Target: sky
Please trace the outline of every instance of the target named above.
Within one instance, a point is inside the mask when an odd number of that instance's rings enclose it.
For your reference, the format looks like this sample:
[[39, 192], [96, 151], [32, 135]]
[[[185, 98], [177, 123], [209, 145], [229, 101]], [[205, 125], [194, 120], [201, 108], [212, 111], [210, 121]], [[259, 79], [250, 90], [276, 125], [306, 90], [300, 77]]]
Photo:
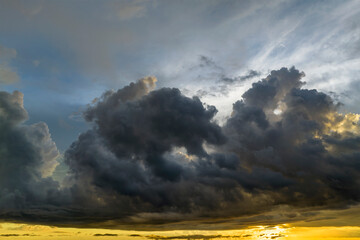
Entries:
[[33, 239], [61, 238], [88, 239], [318, 239], [360, 239], [360, 106], [360, 2], [356, 0], [335, 1], [279, 0], [268, 1], [218, 0], [175, 1], [155, 0], [104, 0], [53, 1], [37, 0], [0, 0], [0, 238]]

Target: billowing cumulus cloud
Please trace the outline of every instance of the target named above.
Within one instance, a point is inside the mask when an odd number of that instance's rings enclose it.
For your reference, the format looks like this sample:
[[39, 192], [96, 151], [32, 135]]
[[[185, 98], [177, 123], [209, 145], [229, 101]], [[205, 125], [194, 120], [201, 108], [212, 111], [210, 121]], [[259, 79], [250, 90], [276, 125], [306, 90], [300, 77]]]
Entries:
[[[357, 157], [357, 142], [359, 126], [359, 117], [353, 114], [345, 115], [337, 113], [339, 106], [333, 102], [329, 96], [315, 90], [300, 89], [303, 84], [300, 80], [303, 74], [292, 68], [290, 70], [283, 68], [278, 71], [274, 71], [265, 79], [252, 85], [254, 86], [243, 94], [243, 100], [234, 104], [234, 110], [231, 117], [224, 127], [224, 131], [229, 138], [229, 151], [237, 153], [243, 165], [250, 169], [261, 167], [268, 169], [272, 172], [280, 174], [290, 181], [290, 184], [274, 193], [270, 193], [274, 202], [294, 205], [313, 206], [319, 205], [334, 206], [344, 206], [358, 201], [360, 196], [358, 191], [359, 169], [355, 164]], [[349, 126], [346, 131], [340, 128], [345, 125]], [[273, 113], [281, 107], [280, 114]], [[337, 148], [348, 149], [344, 151], [336, 151]], [[259, 175], [256, 179], [262, 179]]]
[[[7, 200], [2, 196], [24, 194], [36, 195], [38, 199], [20, 207], [9, 208], [10, 200], [3, 204], [1, 218], [53, 223], [116, 227], [162, 228], [166, 224], [172, 224], [172, 228], [190, 228], [195, 220], [203, 225], [213, 224], [214, 218], [223, 227], [237, 227], [247, 223], [262, 224], [294, 221], [314, 216], [314, 210], [344, 208], [358, 203], [360, 199], [359, 183], [360, 177], [359, 156], [360, 136], [359, 115], [338, 113], [340, 105], [334, 102], [330, 96], [316, 90], [305, 89], [304, 74], [293, 67], [272, 71], [268, 76], [252, 85], [233, 106], [233, 112], [221, 127], [214, 119], [216, 108], [203, 103], [196, 97], [191, 98], [184, 96], [177, 88], [163, 88], [155, 90], [155, 77], [146, 77], [119, 90], [106, 92], [92, 103], [84, 113], [84, 119], [92, 125], [91, 129], [81, 134], [65, 153], [65, 162], [70, 169], [61, 190], [49, 177], [56, 163], [57, 150], [44, 124], [26, 126], [22, 124], [26, 116], [19, 93], [1, 95], [2, 125], [8, 126], [2, 134], [11, 136], [21, 131], [21, 138], [4, 138], [0, 143], [8, 146], [1, 149], [23, 149], [22, 151], [2, 152], [12, 157], [12, 165], [3, 159], [2, 190], [9, 191], [11, 184], [20, 190], [0, 196], [1, 202]], [[26, 219], [18, 215], [24, 212], [28, 214]], [[46, 187], [38, 188], [46, 182]]]
[[59, 154], [55, 144], [51, 139], [47, 125], [43, 123], [28, 125], [23, 124], [27, 117], [27, 113], [23, 106], [23, 96], [21, 92], [16, 91], [11, 94], [6, 92], [0, 92], [0, 176], [0, 197], [0, 213], [3, 218], [10, 219], [24, 211], [24, 212], [33, 210], [39, 213], [43, 210], [44, 204], [56, 202], [58, 183], [49, 178], [53, 171], [57, 165], [56, 159]]
[[[145, 213], [149, 208], [153, 212], [165, 211], [190, 212], [201, 206], [206, 200], [206, 189], [201, 190], [201, 183], [191, 181], [196, 177], [196, 167], [193, 163], [185, 162], [181, 156], [175, 157], [173, 150], [177, 148], [184, 148], [187, 153], [202, 158], [210, 158], [203, 146], [206, 143], [213, 145], [221, 145], [226, 141], [219, 126], [211, 121], [217, 110], [212, 106], [204, 107], [198, 98], [188, 98], [182, 95], [178, 89], [163, 88], [143, 96], [139, 93], [146, 93], [150, 84], [143, 84], [148, 79], [142, 79], [138, 83], [129, 85], [129, 91], [120, 90], [115, 93], [105, 93], [99, 102], [85, 112], [85, 119], [94, 122], [94, 128], [83, 134], [72, 145], [66, 154], [66, 160], [72, 173], [77, 188], [83, 189], [90, 184], [94, 184], [94, 191], [90, 195], [98, 197], [93, 201], [101, 201], [102, 205], [112, 204], [128, 210], [119, 209], [119, 215], [127, 214], [130, 209], [132, 213]], [[190, 196], [197, 193], [198, 189], [202, 195], [195, 199]], [[128, 94], [133, 90], [133, 95]], [[81, 198], [88, 196], [77, 196]]]

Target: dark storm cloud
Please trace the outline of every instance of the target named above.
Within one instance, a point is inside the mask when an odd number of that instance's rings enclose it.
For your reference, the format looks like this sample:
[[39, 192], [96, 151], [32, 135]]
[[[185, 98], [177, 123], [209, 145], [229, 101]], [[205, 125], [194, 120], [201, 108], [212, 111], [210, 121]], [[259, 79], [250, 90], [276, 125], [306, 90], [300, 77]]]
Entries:
[[252, 106], [256, 106], [261, 108], [265, 108], [269, 107], [275, 109], [275, 104], [279, 103], [292, 89], [298, 89], [304, 83], [299, 80], [305, 75], [294, 68], [291, 68], [289, 71], [287, 68], [283, 68], [277, 71], [273, 71], [264, 79], [258, 82], [254, 83], [250, 89], [243, 94], [244, 101], [247, 105]]
[[[115, 92], [109, 91], [91, 104], [84, 113], [84, 118], [94, 126], [78, 138], [65, 153], [65, 161], [70, 170], [62, 189], [58, 190], [57, 183], [46, 177], [50, 171], [46, 159], [56, 157], [56, 149], [44, 124], [26, 126], [21, 124], [26, 118], [26, 113], [18, 99], [18, 93], [1, 95], [1, 121], [3, 128], [1, 144], [5, 144], [11, 163], [3, 160], [1, 190], [2, 218], [66, 225], [92, 226], [152, 229], [171, 228], [191, 228], [194, 221], [207, 225], [213, 220], [223, 227], [239, 227], [249, 223], [258, 224], [291, 222], [311, 216], [311, 210], [347, 207], [360, 201], [359, 185], [360, 173], [359, 157], [360, 135], [359, 116], [355, 114], [342, 115], [338, 113], [340, 105], [334, 102], [330, 96], [320, 92], [301, 88], [305, 83], [300, 80], [305, 75], [294, 68], [283, 68], [272, 72], [265, 78], [253, 84], [233, 106], [233, 112], [224, 125], [220, 126], [212, 119], [217, 111], [215, 107], [204, 104], [196, 97], [186, 97], [177, 89], [165, 88], [154, 90], [156, 79], [152, 77], [144, 78]], [[284, 213], [277, 209], [287, 206], [289, 210]], [[17, 201], [13, 200], [20, 194]]]
[[58, 196], [58, 183], [49, 178], [57, 164], [56, 158], [60, 155], [55, 144], [51, 139], [46, 123], [39, 123], [31, 125], [24, 125], [23, 123], [27, 118], [27, 113], [23, 107], [23, 96], [21, 92], [16, 91], [11, 94], [6, 92], [0, 92], [0, 180], [0, 214], [3, 219], [12, 218], [17, 215], [19, 216], [30, 210], [40, 214], [45, 211], [44, 207], [47, 203], [58, 204], [57, 200]]
[[[141, 212], [149, 208], [153, 211], [159, 211], [159, 209], [190, 212], [194, 208], [199, 208], [202, 202], [206, 205], [206, 190], [201, 190], [201, 185], [191, 180], [196, 177], [194, 170], [195, 166], [191, 163], [186, 164], [183, 159], [178, 160], [172, 156], [172, 149], [184, 147], [187, 153], [202, 158], [210, 157], [203, 147], [205, 143], [212, 145], [220, 145], [225, 143], [225, 138], [222, 133], [220, 127], [211, 121], [216, 112], [215, 107], [211, 106], [204, 107], [198, 98], [188, 98], [182, 95], [178, 89], [163, 88], [131, 101], [132, 97], [123, 98], [121, 90], [116, 93], [106, 93], [99, 102], [85, 112], [85, 118], [95, 123], [94, 128], [83, 134], [79, 138], [66, 153], [66, 160], [74, 177], [77, 188], [83, 189], [90, 183], [96, 185], [93, 194], [102, 198], [106, 203], [127, 207], [119, 210], [121, 215], [127, 214], [124, 209], [131, 209], [131, 212]], [[203, 194], [196, 199], [191, 198], [192, 194], [196, 194], [197, 190], [191, 190], [191, 188], [199, 189]]]
[[[105, 145], [113, 156], [118, 159], [120, 164], [128, 164], [135, 172], [140, 162], [146, 164], [156, 176], [169, 180], [176, 180], [182, 174], [182, 166], [177, 163], [167, 159], [163, 156], [165, 152], [169, 152], [174, 147], [185, 147], [188, 153], [206, 157], [206, 153], [202, 146], [205, 141], [211, 144], [219, 144], [224, 142], [224, 137], [219, 126], [210, 122], [211, 118], [215, 115], [216, 109], [210, 105], [205, 109], [199, 99], [195, 98], [192, 99], [182, 96], [179, 90], [162, 88], [164, 89], [152, 92], [137, 101], [127, 101], [134, 96], [139, 93], [135, 91], [133, 96], [123, 96], [129, 91], [120, 91], [113, 95], [104, 94], [102, 101], [93, 107], [89, 108], [85, 113], [85, 118], [89, 121], [96, 122], [96, 128], [81, 136], [81, 140], [73, 144], [67, 155], [70, 167], [77, 164], [80, 159], [72, 155], [84, 152], [85, 149], [81, 149], [83, 141], [91, 141], [96, 138]], [[85, 156], [84, 161], [90, 159]], [[75, 170], [79, 169], [75, 166]]]
[[[274, 172], [279, 173], [294, 182], [283, 189], [279, 190], [272, 200], [295, 205], [340, 205], [345, 206], [349, 203], [359, 201], [358, 181], [359, 177], [359, 166], [354, 166], [352, 158], [359, 153], [346, 151], [340, 152], [335, 152], [335, 148], [340, 144], [334, 139], [339, 138], [346, 147], [355, 147], [357, 142], [354, 138], [345, 136], [337, 131], [336, 124], [340, 122], [346, 122], [345, 116], [337, 114], [338, 105], [333, 103], [332, 99], [327, 95], [314, 90], [300, 89], [303, 84], [300, 80], [303, 74], [292, 68], [290, 70], [283, 68], [278, 71], [273, 71], [266, 79], [254, 84], [252, 88], [243, 94], [243, 100], [234, 104], [234, 110], [232, 116], [223, 128], [226, 135], [231, 139], [228, 145], [230, 151], [236, 152], [241, 156], [248, 156], [241, 158], [244, 164], [252, 168], [262, 166]], [[273, 112], [279, 105], [283, 107], [281, 115], [276, 116]], [[357, 122], [353, 122], [357, 128], [359, 127]]]
[[[212, 120], [217, 110], [210, 106], [204, 107], [197, 97], [192, 99], [185, 97], [176, 89], [162, 89], [139, 96], [134, 90], [134, 98], [127, 96], [124, 100], [121, 89], [118, 93], [105, 94], [100, 101], [85, 112], [85, 118], [95, 123], [94, 129], [82, 134], [67, 152], [67, 161], [80, 189], [91, 182], [96, 187], [91, 194], [104, 197], [105, 204], [125, 205], [132, 210], [119, 215], [126, 217], [124, 221], [157, 222], [187, 220], [197, 217], [209, 218], [218, 217], [240, 216], [246, 213], [258, 213], [269, 210], [276, 205], [288, 204], [297, 207], [319, 206], [332, 207], [340, 207], [359, 200], [357, 180], [359, 175], [355, 162], [358, 152], [339, 155], [335, 148], [347, 146], [353, 149], [358, 145], [354, 138], [345, 137], [328, 127], [345, 120], [344, 116], [337, 113], [338, 105], [326, 94], [314, 90], [300, 89], [305, 84], [300, 79], [305, 75], [294, 68], [281, 68], [255, 84], [243, 95], [243, 100], [234, 103], [232, 115], [221, 129]], [[179, 157], [177, 153], [182, 147], [186, 153], [186, 157]], [[247, 205], [246, 210], [240, 206]], [[278, 109], [280, 114], [273, 113]], [[258, 204], [252, 203], [255, 198]]]

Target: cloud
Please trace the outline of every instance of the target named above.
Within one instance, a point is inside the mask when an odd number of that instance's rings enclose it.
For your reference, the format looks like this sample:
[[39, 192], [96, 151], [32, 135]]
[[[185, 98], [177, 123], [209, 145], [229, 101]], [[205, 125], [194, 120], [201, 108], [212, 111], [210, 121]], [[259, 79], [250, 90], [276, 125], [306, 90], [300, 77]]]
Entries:
[[226, 76], [223, 69], [215, 64], [212, 60], [202, 55], [202, 62], [204, 62], [202, 67], [209, 66], [213, 71], [214, 69], [219, 71], [219, 73], [213, 73], [214, 78], [218, 79], [216, 85], [211, 86], [207, 87], [203, 87], [196, 91], [196, 95], [201, 98], [207, 96], [216, 97], [227, 96], [234, 88], [239, 86], [244, 82], [260, 76], [262, 74], [259, 72], [254, 70], [250, 70], [244, 74], [234, 77]]
[[16, 72], [15, 73], [12, 69], [5, 65], [1, 65], [0, 68], [0, 79], [2, 79], [1, 83], [4, 84], [11, 84], [19, 81], [19, 77]]
[[242, 76], [235, 77], [235, 78], [224, 77], [220, 80], [223, 82], [229, 84], [233, 84], [233, 83], [245, 81], [253, 78], [256, 77], [260, 76], [261, 73], [257, 71], [253, 70], [249, 70], [247, 74]]
[[40, 65], [40, 61], [38, 60], [33, 60], [32, 62], [35, 67], [38, 67]]
[[56, 159], [59, 154], [55, 144], [51, 139], [46, 123], [40, 123], [29, 125], [23, 125], [24, 121], [27, 120], [27, 113], [23, 106], [23, 96], [21, 92], [16, 91], [11, 94], [6, 92], [0, 92], [0, 160], [0, 170], [1, 174], [0, 189], [1, 194], [0, 201], [0, 213], [3, 219], [11, 218], [17, 215], [17, 211], [25, 211], [34, 210], [39, 206], [43, 207], [48, 202], [57, 202], [48, 199], [56, 198], [58, 183], [49, 178], [57, 165]]
[[[211, 106], [204, 107], [198, 98], [188, 98], [182, 95], [178, 89], [165, 88], [148, 93], [148, 85], [143, 84], [149, 79], [145, 78], [114, 93], [109, 91], [103, 95], [100, 101], [90, 108], [84, 113], [85, 119], [94, 123], [94, 128], [83, 134], [72, 145], [65, 155], [66, 160], [74, 177], [77, 188], [83, 189], [91, 182], [96, 185], [92, 196], [100, 196], [105, 204], [115, 204], [131, 211], [136, 211], [143, 204], [153, 209], [160, 208], [169, 209], [174, 208], [179, 210], [191, 208], [191, 200], [185, 186], [192, 183], [183, 182], [191, 172], [191, 166], [184, 165], [178, 160], [172, 157], [172, 149], [184, 147], [188, 153], [201, 157], [209, 157], [203, 146], [205, 142], [216, 145], [223, 144], [225, 139], [221, 132], [221, 128], [211, 121], [217, 110]], [[178, 188], [177, 192], [170, 191], [170, 188]], [[119, 170], [123, 174], [116, 174]], [[88, 196], [78, 196], [79, 198]]]
[[[1, 93], [1, 126], [7, 126], [3, 132], [4, 136], [20, 136], [16, 138], [4, 138], [1, 142], [14, 159], [4, 165], [1, 184], [1, 218], [29, 221], [97, 227], [111, 227], [147, 229], [192, 228], [195, 220], [197, 227], [239, 228], [248, 224], [256, 225], [286, 223], [313, 218], [317, 210], [346, 208], [360, 202], [359, 188], [360, 170], [358, 163], [360, 140], [359, 114], [339, 114], [340, 105], [329, 96], [316, 90], [305, 89], [304, 74], [293, 67], [271, 71], [269, 75], [252, 85], [233, 106], [233, 112], [221, 127], [215, 120], [216, 108], [202, 103], [198, 97], [188, 98], [175, 88], [163, 88], [155, 90], [156, 77], [147, 77], [116, 91], [107, 91], [83, 112], [84, 119], [92, 125], [91, 129], [81, 134], [65, 153], [64, 158], [70, 170], [61, 190], [53, 180], [48, 178], [56, 164], [57, 149], [43, 123], [27, 126], [22, 124], [28, 115], [22, 106], [22, 95], [18, 92], [11, 94]], [[15, 204], [20, 201], [20, 207]]]
[[32, 236], [37, 236], [39, 235], [31, 234], [0, 234], [0, 237], [18, 237], [25, 236], [29, 236], [34, 237]]
[[132, 1], [124, 2], [119, 6], [118, 7], [117, 16], [119, 20], [129, 20], [135, 18], [139, 18], [145, 16], [145, 15], [147, 11], [146, 1], [140, 0], [136, 0], [138, 1]]
[[12, 59], [16, 58], [17, 53], [15, 49], [9, 48], [4, 47], [0, 45], [0, 83], [3, 84], [11, 84], [19, 81], [19, 77], [15, 70], [9, 65]]
[[[165, 88], [150, 92], [143, 79], [116, 92], [108, 92], [85, 112], [85, 119], [94, 123], [94, 128], [80, 136], [67, 152], [66, 158], [74, 177], [77, 188], [83, 189], [90, 184], [95, 185], [91, 196], [101, 196], [101, 204], [127, 206], [129, 213], [120, 214], [127, 223], [142, 223], [182, 221], [198, 217], [204, 214], [209, 218], [243, 216], [245, 212], [255, 214], [269, 211], [277, 205], [289, 205], [296, 208], [315, 207], [345, 207], [352, 202], [358, 202], [357, 180], [359, 176], [358, 169], [354, 168], [353, 160], [357, 153], [353, 152], [357, 145], [349, 131], [356, 134], [359, 128], [355, 118], [337, 113], [339, 105], [335, 104], [329, 96], [315, 90], [300, 89], [305, 83], [301, 81], [305, 74], [293, 68], [282, 68], [271, 73], [243, 94], [243, 99], [234, 104], [232, 115], [222, 128], [211, 120], [217, 111], [213, 106], [204, 107], [199, 99], [183, 97], [178, 90]], [[353, 150], [340, 153], [333, 145], [340, 146], [337, 140]], [[354, 128], [348, 131], [330, 129], [337, 125], [346, 125], [345, 129]], [[185, 153], [177, 154], [178, 149], [184, 149]], [[273, 112], [281, 107], [280, 115]], [[245, 211], [240, 205], [248, 206]], [[349, 158], [345, 165], [344, 158]], [[86, 196], [76, 196], [81, 199]]]
[[201, 239], [205, 240], [206, 239], [212, 240], [211, 239], [225, 238], [228, 236], [216, 235], [204, 235], [198, 234], [200, 235], [189, 235], [171, 236], [163, 236], [153, 235], [145, 236], [149, 239], [155, 240], [166, 239], [186, 239], [190, 240]]
[[9, 60], [16, 57], [17, 53], [15, 49], [3, 47], [4, 46], [0, 46], [0, 52], [1, 60]]
[[111, 237], [113, 236], [114, 237], [118, 236], [118, 234], [113, 234], [109, 233], [101, 234], [97, 233], [99, 234], [95, 234], [92, 236], [98, 237], [102, 237], [106, 236]]
[[[243, 100], [234, 104], [234, 109], [232, 116], [224, 127], [225, 134], [231, 139], [231, 151], [237, 152], [241, 156], [248, 156], [242, 158], [244, 164], [252, 168], [262, 166], [280, 174], [293, 182], [283, 189], [279, 189], [277, 193], [280, 198], [274, 201], [283, 201], [289, 204], [306, 206], [310, 204], [332, 206], [346, 205], [359, 200], [359, 193], [356, 189], [360, 171], [357, 167], [349, 168], [357, 154], [350, 150], [335, 153], [332, 149], [336, 146], [330, 146], [328, 138], [333, 140], [338, 139], [353, 150], [357, 144], [354, 138], [349, 136], [336, 127], [339, 123], [346, 122], [353, 127], [352, 134], [357, 134], [359, 127], [359, 117], [353, 117], [348, 122], [349, 115], [344, 115], [337, 113], [339, 105], [335, 104], [329, 96], [315, 90], [299, 89], [303, 84], [300, 80], [304, 74], [292, 68], [290, 70], [283, 68], [280, 70], [271, 72], [269, 76], [261, 81], [253, 84], [253, 87], [243, 94]], [[280, 116], [274, 116], [274, 111], [280, 106], [284, 107]], [[339, 147], [340, 143], [333, 143]]]

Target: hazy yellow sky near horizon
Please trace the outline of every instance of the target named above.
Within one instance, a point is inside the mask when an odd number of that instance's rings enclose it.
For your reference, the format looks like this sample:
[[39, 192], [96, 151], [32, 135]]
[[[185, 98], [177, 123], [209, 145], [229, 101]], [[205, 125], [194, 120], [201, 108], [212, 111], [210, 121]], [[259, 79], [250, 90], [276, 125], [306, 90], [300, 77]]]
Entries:
[[328, 210], [318, 211], [317, 217], [286, 224], [280, 224], [273, 226], [258, 226], [238, 227], [241, 229], [223, 230], [178, 230], [156, 231], [121, 230], [115, 229], [93, 228], [61, 227], [20, 223], [14, 223], [6, 222], [0, 223], [0, 239], [31, 240], [29, 239], [40, 240], [56, 239], [63, 240], [67, 239], [72, 240], [151, 240], [181, 239], [190, 240], [220, 240], [231, 239], [262, 240], [272, 239], [291, 240], [298, 240], [302, 239], [311, 240], [323, 239], [330, 240], [351, 240], [360, 239], [360, 206], [353, 206], [349, 208], [340, 210]]
[[185, 230], [163, 231], [138, 231], [120, 230], [98, 229], [76, 228], [69, 228], [53, 227], [41, 225], [36, 225], [9, 223], [2, 223], [0, 229], [0, 239], [36, 239], [40, 240], [51, 239], [80, 239], [78, 240], [87, 239], [110, 240], [114, 239], [135, 240], [143, 240], [147, 239], [151, 240], [162, 239], [212, 239], [216, 240], [229, 239], [246, 239], [250, 240], [261, 239], [282, 239], [286, 240], [305, 239], [313, 240], [318, 239], [336, 240], [351, 239], [360, 239], [360, 226], [346, 226], [338, 227], [334, 226], [322, 227], [298, 227], [290, 225], [282, 225], [270, 227], [268, 226], [256, 226], [238, 230]]

